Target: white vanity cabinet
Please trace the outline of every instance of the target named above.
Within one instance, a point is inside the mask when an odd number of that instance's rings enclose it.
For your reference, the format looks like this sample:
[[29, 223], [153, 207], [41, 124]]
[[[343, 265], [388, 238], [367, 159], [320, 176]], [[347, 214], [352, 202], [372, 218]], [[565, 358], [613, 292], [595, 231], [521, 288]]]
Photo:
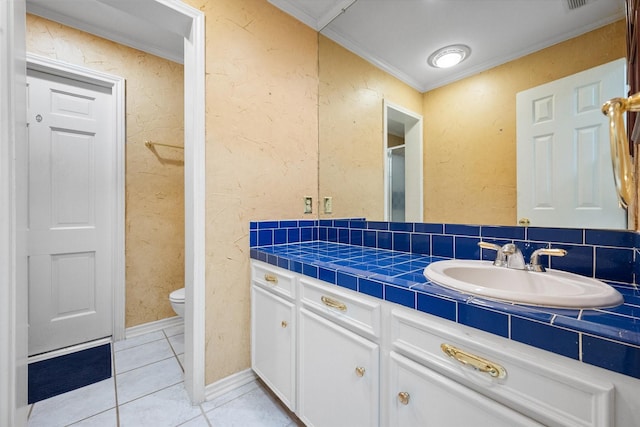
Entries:
[[299, 417], [306, 425], [319, 427], [350, 426], [378, 426], [379, 354], [378, 345], [357, 335], [327, 319], [302, 308], [300, 315], [300, 360], [299, 383]]
[[251, 332], [252, 344], [251, 351], [252, 367], [254, 371], [282, 401], [293, 412], [296, 408], [296, 330], [295, 277], [284, 270], [272, 268], [264, 264], [252, 264], [252, 286], [251, 290], [252, 304]]
[[456, 323], [352, 291], [257, 261], [252, 261], [252, 368], [280, 398], [309, 427], [413, 427], [450, 425], [497, 426], [621, 427], [640, 425], [639, 381], [635, 379]]
[[364, 298], [342, 292], [318, 281], [304, 278], [300, 280], [300, 297], [302, 306], [299, 315], [299, 395], [298, 416], [308, 426], [322, 427], [359, 426], [375, 427], [379, 425], [379, 371], [380, 347], [374, 340], [379, 333], [380, 303], [368, 301]]

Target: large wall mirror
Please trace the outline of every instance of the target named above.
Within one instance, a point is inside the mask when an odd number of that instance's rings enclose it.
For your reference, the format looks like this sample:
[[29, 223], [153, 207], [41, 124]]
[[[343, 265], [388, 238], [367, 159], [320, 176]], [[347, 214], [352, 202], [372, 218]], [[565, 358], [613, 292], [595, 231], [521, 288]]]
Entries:
[[[351, 20], [360, 18], [349, 14], [361, 13], [363, 8], [380, 8], [380, 0], [358, 0], [323, 29], [319, 35], [319, 198], [332, 197], [332, 214], [319, 213], [321, 218], [365, 217], [369, 220], [385, 220], [385, 127], [383, 122], [385, 102], [397, 105], [423, 118], [423, 222], [436, 222], [499, 225], [518, 225], [516, 97], [517, 93], [626, 57], [626, 29], [623, 0], [597, 0], [591, 3], [611, 2], [616, 4], [616, 16], [608, 15], [608, 20], [576, 32], [570, 38], [542, 48], [533, 47], [525, 54], [474, 74], [458, 78], [451, 72], [441, 75], [453, 81], [425, 89], [393, 75], [353, 52], [358, 50], [336, 41], [335, 34]], [[377, 24], [376, 36], [392, 45], [402, 31], [410, 30], [412, 26], [397, 25], [397, 15], [393, 25]], [[457, 18], [454, 9], [465, 2], [431, 2], [454, 10], [439, 14], [440, 25], [447, 27], [447, 19], [452, 25]], [[499, 16], [507, 1], [482, 1], [487, 12]], [[560, 21], [540, 22], [539, 31], [545, 31], [545, 25], [562, 25]], [[570, 167], [571, 160], [553, 159]], [[425, 56], [416, 60], [425, 61], [430, 49], [425, 48]], [[501, 28], [489, 29], [500, 37]], [[544, 224], [544, 226], [568, 226], [564, 224]], [[606, 139], [604, 148], [610, 150]]]

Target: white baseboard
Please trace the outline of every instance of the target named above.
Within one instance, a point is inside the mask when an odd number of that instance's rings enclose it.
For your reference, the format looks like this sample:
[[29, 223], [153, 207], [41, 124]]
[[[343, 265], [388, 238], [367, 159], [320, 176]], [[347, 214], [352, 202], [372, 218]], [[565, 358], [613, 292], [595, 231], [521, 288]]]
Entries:
[[156, 321], [143, 324], [128, 328], [125, 331], [125, 338], [131, 338], [140, 335], [161, 330], [167, 328], [177, 326], [184, 326], [184, 319], [178, 316], [167, 318]]
[[205, 400], [207, 401], [212, 400], [251, 382], [258, 378], [251, 368], [246, 370], [238, 372], [206, 386], [205, 389]]

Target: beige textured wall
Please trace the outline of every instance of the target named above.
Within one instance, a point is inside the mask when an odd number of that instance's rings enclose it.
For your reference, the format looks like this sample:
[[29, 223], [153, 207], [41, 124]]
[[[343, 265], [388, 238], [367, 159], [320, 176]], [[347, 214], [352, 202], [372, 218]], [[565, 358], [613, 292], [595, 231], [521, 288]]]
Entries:
[[120, 76], [126, 79], [126, 327], [174, 316], [167, 295], [173, 290], [184, 286], [184, 204], [182, 150], [158, 148], [158, 153], [166, 160], [160, 161], [144, 144], [145, 140], [178, 145], [183, 145], [183, 69], [182, 65], [31, 15], [27, 15], [27, 51]]
[[425, 222], [438, 222], [516, 225], [516, 202], [516, 93], [611, 61], [625, 56], [625, 24], [623, 20], [468, 78], [428, 92], [424, 96], [424, 154]]
[[321, 217], [365, 217], [369, 219], [384, 219], [384, 156], [383, 99], [420, 114], [422, 109], [422, 94], [325, 37], [319, 35], [319, 67], [320, 71], [319, 102], [319, 135], [320, 140], [319, 159], [320, 178], [319, 197], [333, 196], [333, 214]]
[[250, 367], [250, 317], [249, 220], [303, 218], [303, 196], [317, 194], [317, 33], [263, 0], [188, 0], [189, 4], [204, 11], [206, 20], [206, 218], [206, 384]]

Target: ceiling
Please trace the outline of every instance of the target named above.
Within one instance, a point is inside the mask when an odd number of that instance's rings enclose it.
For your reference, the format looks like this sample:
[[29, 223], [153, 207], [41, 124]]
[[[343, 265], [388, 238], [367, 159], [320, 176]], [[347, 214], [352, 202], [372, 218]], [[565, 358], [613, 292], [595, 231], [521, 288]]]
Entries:
[[[460, 79], [624, 18], [624, 0], [267, 0], [272, 4], [326, 35], [343, 46], [422, 92]], [[157, 0], [27, 0], [27, 11], [81, 30], [178, 62], [182, 62], [184, 37], [190, 30], [190, 23]], [[436, 69], [427, 65], [426, 61], [429, 55], [438, 48], [459, 43], [471, 46], [471, 56], [453, 69]], [[567, 1], [578, 2], [584, 1], [586, 5], [573, 9], [569, 8]], [[173, 22], [171, 29], [166, 29], [166, 22]], [[120, 28], [127, 28], [126, 35], [121, 33]]]
[[184, 39], [190, 33], [191, 22], [183, 15], [155, 0], [26, 0], [27, 13], [31, 13], [98, 36], [177, 62], [183, 63]]
[[[423, 92], [485, 70], [624, 18], [624, 0], [268, 0], [274, 5], [327, 36], [338, 43], [418, 90]], [[471, 54], [467, 60], [455, 67], [447, 69], [436, 69], [426, 64], [428, 56], [439, 48], [454, 44], [467, 44], [471, 49]], [[568, 1], [586, 4], [573, 9], [569, 8]]]

